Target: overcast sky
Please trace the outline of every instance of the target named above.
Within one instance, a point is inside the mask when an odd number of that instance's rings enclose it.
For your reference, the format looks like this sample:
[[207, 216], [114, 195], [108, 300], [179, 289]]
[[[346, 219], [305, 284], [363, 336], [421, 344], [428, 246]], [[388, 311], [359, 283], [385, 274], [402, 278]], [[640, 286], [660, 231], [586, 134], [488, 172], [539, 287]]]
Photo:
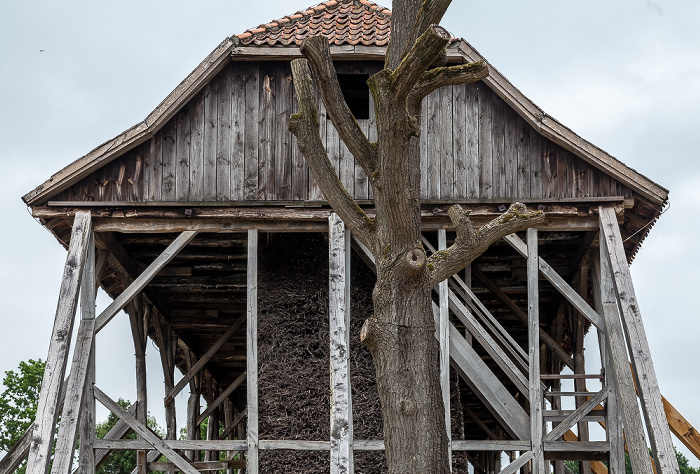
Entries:
[[[695, 246], [700, 227], [697, 211], [700, 194], [700, 163], [696, 152], [700, 119], [700, 2], [689, 0], [530, 0], [493, 0], [488, 2], [456, 0], [442, 24], [456, 36], [463, 37], [531, 100], [577, 133], [671, 191], [671, 207], [654, 227], [631, 268], [662, 393], [696, 426], [700, 429], [700, 380], [697, 359], [700, 325], [697, 309], [699, 255]], [[5, 0], [0, 3], [0, 187], [3, 225], [0, 242], [4, 255], [0, 273], [0, 374], [16, 368], [21, 360], [46, 357], [65, 254], [56, 240], [31, 217], [20, 198], [55, 172], [97, 146], [140, 121], [226, 37], [309, 6], [310, 0], [225, 1], [131, 0], [93, 2], [33, 0]], [[98, 385], [112, 396], [134, 399], [132, 343], [124, 317], [120, 317], [98, 336]], [[159, 377], [151, 376], [151, 410], [158, 416], [162, 390]], [[160, 370], [155, 347], [149, 344], [151, 374]], [[689, 456], [692, 465], [700, 467], [700, 461]]]

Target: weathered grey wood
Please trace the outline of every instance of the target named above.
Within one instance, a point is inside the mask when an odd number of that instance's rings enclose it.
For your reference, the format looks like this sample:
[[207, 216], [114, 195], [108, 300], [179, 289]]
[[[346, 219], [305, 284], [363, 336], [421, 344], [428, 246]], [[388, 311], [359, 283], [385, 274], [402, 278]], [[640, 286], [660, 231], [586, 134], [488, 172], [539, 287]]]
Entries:
[[[127, 434], [130, 428], [126, 422], [120, 419], [119, 418], [113, 427], [112, 427], [104, 437], [104, 441], [113, 440], [119, 440]], [[91, 441], [91, 445], [94, 449], [95, 467], [98, 467], [107, 457], [111, 451], [111, 449], [99, 449], [95, 444], [102, 440], [92, 439]], [[135, 402], [126, 410], [131, 416], [135, 415], [137, 408], [137, 402]], [[79, 474], [91, 474], [95, 471], [82, 471], [82, 466]]]
[[275, 182], [274, 195], [275, 199], [292, 199], [292, 188], [293, 184], [292, 175], [292, 133], [282, 124], [287, 124], [291, 115], [293, 87], [290, 69], [286, 66], [277, 65], [275, 74], [276, 106], [276, 133], [274, 157], [274, 178]]
[[[161, 453], [156, 450], [150, 450], [147, 455], [142, 467], [139, 462], [137, 458], [137, 465], [131, 472], [131, 474], [139, 474], [139, 472], [144, 470], [148, 471], [150, 463], [157, 461], [161, 457]], [[176, 471], [170, 471], [174, 473]], [[143, 451], [138, 451], [141, 452]]]
[[238, 413], [231, 423], [226, 426], [220, 437], [221, 439], [225, 439], [230, 436], [233, 432], [240, 424], [245, 418], [247, 414], [247, 408], [245, 408], [239, 413]]
[[[146, 426], [147, 420], [147, 379], [146, 356], [145, 352], [147, 339], [146, 330], [144, 326], [144, 315], [141, 295], [138, 295], [127, 304], [126, 312], [128, 313], [134, 347], [136, 390], [136, 397], [138, 405], [137, 411], [135, 416], [136, 420]], [[146, 469], [147, 457], [146, 451], [139, 451], [136, 453], [137, 467], [137, 474], [145, 474]]]
[[[440, 354], [440, 381], [445, 412], [445, 423], [448, 442], [452, 440], [450, 400], [450, 375], [449, 320], [449, 310], [448, 281], [444, 279], [439, 285], [439, 324], [437, 328], [437, 337], [439, 342]], [[441, 228], [438, 232], [438, 250], [445, 250], [447, 246], [446, 230]], [[450, 466], [452, 465], [452, 457], [451, 448], [448, 451]]]
[[182, 471], [189, 474], [196, 474], [199, 472], [191, 466], [187, 461], [178, 454], [148, 428], [143, 424], [138, 421], [112, 400], [98, 388], [94, 387], [95, 398], [113, 413], [123, 420], [139, 435], [155, 449], [156, 449], [168, 459], [172, 462]]
[[248, 276], [247, 289], [247, 329], [246, 333], [247, 347], [246, 353], [247, 359], [247, 461], [246, 473], [251, 474], [258, 474], [259, 470], [258, 447], [258, 372], [257, 349], [257, 327], [258, 305], [257, 295], [258, 285], [258, 233], [256, 229], [248, 230], [248, 255], [247, 272]]
[[[580, 375], [585, 374], [586, 370], [584, 351], [584, 341], [586, 325], [584, 315], [574, 312], [575, 317], [574, 358], [575, 363], [574, 374]], [[584, 299], [588, 291], [588, 264], [587, 259], [584, 258], [579, 269], [578, 276], [578, 292]], [[577, 428], [579, 441], [584, 442], [589, 442], [589, 430], [587, 421], [579, 421]], [[585, 378], [578, 378], [574, 380], [574, 390], [582, 392], [588, 391]], [[583, 461], [579, 463], [579, 474], [591, 474], [591, 463]], [[582, 407], [586, 402], [587, 397], [580, 396], [575, 399], [577, 408]]]
[[244, 144], [245, 152], [243, 198], [246, 200], [257, 200], [258, 180], [259, 130], [260, 113], [259, 110], [259, 74], [258, 65], [254, 63], [246, 63], [245, 72], [245, 105]]
[[[214, 441], [206, 440], [162, 440], [164, 444], [175, 450], [199, 450], [203, 451], [216, 450], [237, 451], [246, 449], [246, 440], [218, 440]], [[142, 440], [120, 439], [105, 439], [95, 439], [95, 447], [101, 450], [138, 450], [153, 449], [149, 442]]]
[[349, 359], [350, 303], [350, 235], [341, 219], [334, 212], [329, 219], [329, 284], [330, 380], [331, 399], [330, 416], [330, 472], [336, 474], [353, 472], [353, 454], [352, 449], [353, 437], [352, 406]]
[[608, 443], [604, 441], [598, 441], [580, 442], [572, 441], [546, 441], [544, 445], [547, 452], [576, 452], [580, 453], [591, 452], [608, 452]]
[[[529, 462], [535, 458], [536, 454], [532, 451], [527, 451], [521, 455], [507, 466], [501, 470], [500, 470], [499, 474], [513, 474], [523, 467]], [[544, 471], [539, 471], [535, 469], [531, 472], [540, 473], [544, 473]]]
[[230, 396], [243, 382], [246, 378], [246, 374], [245, 372], [238, 377], [214, 400], [209, 404], [207, 408], [197, 419], [196, 424], [199, 425]]
[[205, 366], [209, 361], [245, 322], [245, 318], [242, 317], [237, 320], [227, 330], [207, 351], [193, 366], [165, 397], [164, 402], [167, 406], [174, 398]]
[[438, 156], [432, 157], [433, 160], [439, 156], [439, 160], [436, 160], [440, 169], [439, 174], [440, 185], [439, 190], [441, 198], [453, 198], [455, 179], [454, 173], [453, 138], [453, 126], [454, 122], [453, 117], [453, 86], [447, 86], [436, 90], [439, 94], [439, 123], [436, 137], [440, 144], [440, 152]]
[[274, 152], [274, 145], [278, 138], [275, 133], [276, 123], [275, 65], [260, 64], [259, 81], [259, 101], [258, 105], [259, 115], [258, 127], [259, 131], [258, 166], [258, 184], [257, 195], [259, 200], [269, 200], [274, 199], [274, 163], [275, 159]]
[[221, 98], [219, 91], [220, 84], [223, 82], [223, 72], [213, 79], [204, 87], [203, 141], [202, 145], [203, 151], [202, 192], [202, 200], [211, 201], [217, 200], [218, 194], [217, 189], [218, 181], [217, 177], [218, 169], [218, 137], [221, 132], [218, 129], [218, 120], [219, 105]]
[[491, 93], [492, 121], [492, 147], [493, 193], [493, 197], [498, 198], [502, 198], [506, 196], [506, 173], [505, 150], [505, 125], [504, 120], [506, 111], [504, 102], [498, 95]]
[[490, 89], [483, 84], [478, 84], [478, 91], [479, 113], [478, 121], [479, 133], [478, 132], [479, 164], [480, 175], [479, 182], [479, 192], [478, 196], [482, 198], [489, 198], [494, 197], [493, 190], [493, 170], [492, 166], [493, 162], [493, 135], [492, 137], [493, 125], [491, 94]]
[[467, 102], [467, 90], [466, 86], [459, 85], [457, 86], [452, 86], [452, 134], [453, 150], [452, 148], [454, 173], [453, 182], [453, 196], [458, 199], [461, 198], [467, 198], [467, 189], [468, 177], [467, 161], [468, 147], [466, 141], [466, 130], [469, 124], [469, 120], [466, 115]]
[[[609, 468], [612, 473], [624, 473], [625, 465], [625, 445], [623, 429], [624, 423], [620, 401], [621, 397], [618, 391], [612, 359], [608, 349], [605, 334], [598, 329], [598, 338], [603, 366], [605, 370], [605, 383], [609, 389], [609, 394], [606, 407], [607, 413], [606, 427], [607, 437], [610, 444]], [[591, 273], [594, 299], [597, 312], [605, 317], [604, 303], [615, 305], [614, 285], [609, 270], [602, 270], [600, 262], [600, 252], [595, 256], [591, 255]]]
[[613, 288], [612, 275], [607, 254], [604, 249], [605, 241], [601, 238], [600, 261], [600, 283], [602, 295], [602, 301], [603, 315], [606, 323], [605, 338], [615, 380], [618, 400], [624, 419], [625, 437], [632, 466], [635, 473], [649, 474], [653, 472], [652, 464], [648, 454], [646, 437], [635, 393], [635, 389], [626, 349], [626, 345]]
[[59, 395], [62, 389], [71, 337], [74, 317], [76, 312], [80, 286], [83, 277], [88, 245], [93, 230], [90, 211], [81, 211], [76, 213], [59, 295], [58, 303], [50, 345], [36, 413], [36, 420], [31, 437], [31, 447], [29, 453], [26, 472], [32, 474], [44, 474], [48, 472], [54, 436], [54, 431], [58, 415]]
[[245, 196], [245, 159], [246, 151], [245, 147], [246, 119], [246, 92], [247, 88], [246, 67], [244, 63], [234, 63], [231, 65], [232, 71], [231, 104], [232, 109], [231, 114], [232, 125], [231, 136], [232, 143], [231, 158], [231, 199], [236, 200], [243, 200]]
[[678, 465], [665, 413], [648, 343], [636, 297], [622, 240], [614, 208], [602, 205], [599, 210], [601, 225], [601, 240], [606, 243], [600, 247], [607, 253], [601, 258], [606, 258], [610, 265], [621, 315], [622, 323], [626, 335], [639, 395], [648, 429], [657, 472], [678, 472]]
[[478, 84], [468, 84], [463, 86], [466, 92], [465, 104], [466, 108], [465, 113], [465, 119], [467, 119], [465, 143], [466, 149], [466, 168], [467, 166], [466, 198], [473, 199], [480, 197], [480, 183], [479, 142], [479, 116], [480, 112], [479, 107], [479, 93]]
[[531, 197], [530, 190], [533, 173], [531, 165], [535, 160], [532, 159], [530, 152], [530, 137], [531, 133], [535, 133], [529, 125], [519, 116], [517, 116], [515, 125], [516, 127], [514, 140], [516, 149], [515, 151], [517, 164], [516, 174], [517, 186], [515, 193], [518, 199], [528, 198]]
[[533, 458], [533, 473], [544, 473], [542, 405], [543, 401], [540, 377], [539, 308], [538, 251], [537, 230], [530, 228], [527, 232], [527, 276], [528, 298], [528, 326], [529, 382], [530, 424]]
[[191, 120], [190, 143], [189, 187], [188, 200], [203, 200], [204, 194], [204, 183], [203, 179], [204, 167], [204, 126], [205, 118], [204, 103], [206, 86], [205, 89], [198, 93], [189, 103]]
[[[92, 359], [93, 339], [95, 323], [95, 319], [83, 319], [79, 327], [71, 365], [71, 375], [68, 381], [68, 386], [62, 414], [60, 426], [57, 437], [53, 463], [51, 469], [51, 473], [66, 474], [71, 472], [74, 450], [77, 439], [83, 401], [90, 364]], [[94, 287], [93, 282], [86, 286]]]
[[216, 143], [216, 156], [215, 160], [216, 168], [216, 201], [228, 201], [232, 199], [231, 194], [231, 182], [233, 138], [232, 134], [233, 128], [232, 123], [233, 119], [232, 114], [232, 88], [238, 86], [233, 84], [233, 69], [229, 66], [224, 69], [219, 75], [217, 100]]
[[184, 247], [196, 236], [197, 232], [189, 230], [182, 232], [139, 276], [96, 318], [96, 327], [95, 331], [98, 332], [146, 286], [178, 253]]
[[187, 105], [178, 112], [176, 119], [176, 134], [175, 151], [176, 155], [175, 184], [175, 196], [178, 202], [189, 198], [189, 181], [190, 177], [189, 168], [190, 164], [191, 136], [190, 107]]
[[561, 423], [545, 436], [544, 441], [556, 441], [562, 436], [585, 416], [591, 412], [594, 408], [603, 402], [608, 397], [608, 390], [606, 386], [604, 388], [564, 419]]
[[[226, 461], [216, 461], [194, 462], [191, 466], [199, 472], [204, 471], [212, 471], [225, 470], [233, 468], [242, 468], [246, 464], [242, 461], [236, 460], [230, 460]], [[173, 470], [177, 466], [173, 463], [155, 462], [148, 462], [148, 472]]]
[[[187, 440], [200, 440], [200, 430], [196, 422], [197, 417], [199, 416], [200, 406], [200, 395], [196, 387], [193, 388], [191, 388], [191, 392], [188, 398], [187, 409], [187, 418], [186, 422], [187, 432]], [[184, 454], [192, 461], [198, 461], [200, 456], [199, 450], [189, 450]], [[196, 385], [193, 381], [190, 386], [194, 386]]]
[[[539, 272], [582, 314], [597, 327], [604, 331], [604, 325], [603, 320], [573, 288], [550, 266], [539, 256]], [[510, 234], [503, 239], [507, 242], [523, 256], [527, 255], [527, 247], [523, 241], [515, 234]]]

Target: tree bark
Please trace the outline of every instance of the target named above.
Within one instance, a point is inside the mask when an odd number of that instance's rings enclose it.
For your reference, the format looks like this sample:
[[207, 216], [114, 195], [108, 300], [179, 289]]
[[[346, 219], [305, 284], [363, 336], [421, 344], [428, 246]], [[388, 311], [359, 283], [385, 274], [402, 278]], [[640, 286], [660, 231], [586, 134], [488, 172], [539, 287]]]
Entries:
[[[386, 454], [390, 473], [449, 473], [448, 442], [439, 376], [439, 347], [436, 339], [431, 294], [433, 286], [459, 271], [486, 250], [491, 243], [510, 233], [525, 229], [544, 220], [542, 212], [528, 212], [522, 204], [515, 204], [503, 215], [479, 229], [473, 229], [467, 213], [459, 206], [453, 206], [449, 214], [457, 232], [457, 239], [451, 247], [428, 258], [421, 243], [419, 119], [421, 98], [439, 87], [473, 82], [488, 75], [486, 64], [480, 63], [430, 69], [437, 57], [443, 56], [450, 39], [449, 33], [437, 25], [449, 4], [450, 0], [394, 0], [392, 16], [392, 38], [384, 69], [367, 80], [375, 105], [378, 142], [371, 145], [356, 125], [347, 105], [339, 103], [337, 82], [329, 79], [335, 75], [327, 39], [318, 37], [305, 40], [301, 50], [305, 58], [293, 61], [292, 68], [299, 110], [290, 120], [290, 130], [297, 136], [299, 147], [327, 200], [349, 228], [372, 252], [376, 260], [377, 282], [373, 293], [374, 313], [364, 324], [360, 337], [371, 351], [375, 364], [379, 394], [383, 413]], [[341, 137], [355, 152], [356, 158], [366, 170], [374, 191], [376, 218], [370, 219], [348, 194], [335, 173], [320, 139], [318, 117], [312, 85], [311, 69], [316, 77], [325, 105]]]

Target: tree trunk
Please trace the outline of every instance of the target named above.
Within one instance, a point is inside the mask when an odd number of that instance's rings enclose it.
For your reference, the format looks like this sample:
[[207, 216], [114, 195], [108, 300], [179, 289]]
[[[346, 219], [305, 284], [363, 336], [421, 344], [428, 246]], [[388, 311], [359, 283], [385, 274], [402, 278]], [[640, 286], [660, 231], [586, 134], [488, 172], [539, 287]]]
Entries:
[[[306, 38], [300, 49], [305, 58], [291, 62], [299, 111], [290, 118], [289, 128], [297, 137], [299, 147], [325, 197], [355, 236], [373, 252], [377, 269], [377, 281], [373, 296], [375, 314], [365, 322], [360, 336], [372, 353], [376, 368], [378, 388], [383, 414], [385, 444], [389, 473], [449, 473], [448, 442], [439, 376], [439, 349], [435, 334], [431, 292], [438, 283], [459, 271], [486, 250], [490, 244], [506, 235], [539, 223], [543, 218], [542, 212], [527, 212], [523, 204], [515, 204], [503, 215], [478, 230], [474, 230], [464, 209], [455, 205], [448, 211], [458, 236], [452, 246], [427, 257], [421, 242], [421, 230], [419, 121], [421, 100], [440, 87], [477, 81], [487, 76], [489, 69], [482, 63], [430, 68], [444, 54], [452, 36], [437, 24], [450, 4], [450, 0], [394, 0], [392, 16], [392, 37], [384, 69], [367, 80], [375, 105], [378, 142], [371, 144], [358, 125], [344, 101], [333, 65], [328, 40], [320, 36]], [[374, 191], [376, 218], [369, 218], [343, 187], [334, 171], [319, 135], [318, 116], [309, 65], [312, 70], [328, 113], [338, 133], [368, 177]]]

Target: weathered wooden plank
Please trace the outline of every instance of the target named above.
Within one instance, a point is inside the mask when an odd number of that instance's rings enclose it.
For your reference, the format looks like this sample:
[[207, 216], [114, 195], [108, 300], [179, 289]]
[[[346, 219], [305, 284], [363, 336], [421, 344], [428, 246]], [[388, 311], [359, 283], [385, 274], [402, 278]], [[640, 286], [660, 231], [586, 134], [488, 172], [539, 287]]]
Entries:
[[219, 88], [221, 74], [206, 85], [203, 91], [204, 100], [203, 115], [203, 129], [202, 148], [203, 158], [202, 181], [202, 200], [207, 201], [216, 201], [218, 193], [217, 188], [218, 180], [217, 176], [218, 170], [218, 159], [219, 153], [217, 148], [219, 140], [218, 137], [222, 132], [219, 128], [219, 120], [218, 115], [220, 99]]
[[[309, 174], [310, 172], [304, 158], [299, 149], [296, 138], [293, 134], [290, 139], [291, 147], [292, 200], [305, 200], [309, 198]], [[293, 87], [290, 93], [291, 99], [290, 112], [294, 113], [298, 112], [298, 105], [294, 93]]]
[[247, 302], [247, 329], [246, 333], [247, 345], [246, 353], [247, 357], [247, 448], [247, 474], [258, 474], [259, 469], [258, 448], [259, 443], [258, 418], [258, 387], [257, 332], [258, 303], [257, 299], [258, 281], [258, 231], [252, 228], [248, 233], [248, 263]]
[[167, 405], [171, 403], [174, 398], [205, 366], [210, 360], [244, 323], [245, 319], [244, 317], [240, 317], [234, 324], [229, 327], [227, 331], [223, 334], [221, 336], [193, 366], [166, 396], [164, 400], [164, 404]]
[[125, 421], [135, 432], [172, 462], [183, 472], [190, 474], [196, 474], [199, 472], [191, 466], [188, 462], [171, 448], [148, 428], [127, 412], [105, 394], [98, 388], [94, 386], [94, 391], [96, 399], [121, 419]]
[[420, 158], [420, 167], [421, 171], [420, 184], [420, 196], [422, 199], [426, 199], [428, 195], [428, 172], [429, 150], [428, 146], [429, 140], [428, 124], [429, 120], [426, 115], [432, 100], [433, 95], [430, 94], [424, 98], [421, 105], [420, 125], [421, 129], [419, 138]]
[[[600, 302], [606, 326], [605, 333], [606, 352], [610, 361], [612, 376], [614, 377], [617, 400], [624, 419], [625, 433], [625, 438], [633, 468], [637, 472], [648, 474], [654, 471], [648, 454], [646, 437], [634, 390], [634, 384], [628, 360], [624, 336], [619, 317], [610, 267], [604, 250], [601, 246], [599, 264], [593, 273], [594, 279], [599, 278], [594, 289]], [[617, 459], [618, 467], [621, 461]], [[604, 245], [603, 239], [600, 245]]]
[[453, 137], [454, 133], [453, 126], [453, 87], [449, 86], [438, 89], [439, 95], [439, 107], [438, 111], [439, 125], [436, 136], [440, 143], [439, 155], [434, 156], [440, 169], [439, 180], [440, 178], [439, 195], [441, 199], [454, 199], [455, 169], [454, 171], [455, 161], [453, 147]]
[[95, 355], [94, 338], [93, 338], [89, 361], [88, 370], [85, 383], [85, 392], [83, 396], [83, 403], [80, 416], [80, 429], [79, 436], [81, 441], [79, 448], [78, 470], [82, 473], [90, 473], [95, 472], [96, 466], [95, 450], [93, 448], [93, 441], [96, 437], [96, 414], [94, 394], [92, 388], [95, 382]]
[[162, 201], [163, 169], [163, 139], [164, 133], [162, 129], [149, 141], [149, 150], [147, 154], [147, 159], [145, 163], [144, 184], [144, 188], [146, 200], [153, 201]]
[[233, 71], [231, 67], [227, 67], [219, 73], [218, 80], [216, 111], [217, 118], [215, 131], [216, 147], [215, 165], [216, 169], [216, 186], [215, 199], [218, 201], [231, 201], [232, 167], [233, 133], [232, 100], [232, 79]]
[[[241, 460], [230, 460], [226, 461], [213, 461], [195, 462], [191, 463], [192, 467], [198, 471], [214, 471], [230, 469], [241, 469], [245, 467], [245, 461]], [[177, 466], [173, 463], [157, 462], [148, 462], [148, 472], [161, 471], [175, 471]]]
[[427, 192], [424, 197], [428, 199], [439, 199], [441, 182], [440, 177], [440, 172], [443, 144], [441, 138], [441, 129], [442, 124], [440, 107], [441, 105], [441, 90], [436, 90], [427, 96], [423, 103], [423, 118], [426, 124], [427, 140], [426, 167], [425, 171], [427, 179]]
[[452, 196], [456, 199], [463, 199], [467, 198], [467, 182], [468, 178], [467, 169], [467, 133], [468, 121], [466, 117], [467, 105], [466, 106], [467, 96], [466, 85], [452, 86], [452, 121], [451, 125], [452, 129], [452, 149], [454, 174], [453, 183], [453, 191]]
[[700, 435], [696, 429], [684, 418], [668, 400], [662, 397], [664, 407], [669, 426], [673, 434], [700, 460]]
[[478, 84], [468, 84], [464, 86], [466, 93], [465, 107], [466, 133], [465, 141], [466, 151], [466, 164], [467, 170], [466, 197], [470, 199], [477, 199], [480, 195], [480, 165], [479, 158], [480, 154], [479, 147], [479, 139], [480, 135], [479, 126], [480, 106]]
[[293, 86], [291, 72], [287, 66], [279, 64], [276, 68], [275, 88], [276, 86], [276, 128], [274, 172], [275, 186], [274, 195], [275, 200], [289, 200], [293, 199], [292, 188], [292, 135], [287, 126], [291, 115], [292, 105]]
[[276, 80], [275, 71], [277, 67], [268, 63], [260, 64], [259, 116], [258, 183], [257, 197], [261, 200], [274, 200], [275, 179], [274, 175], [275, 165], [275, 141], [280, 139], [276, 130], [277, 123], [275, 85]]
[[259, 126], [261, 118], [259, 107], [261, 83], [260, 76], [259, 67], [257, 63], [246, 63], [245, 72], [245, 105], [244, 138], [244, 154], [245, 158], [244, 167], [244, 176], [243, 199], [253, 201], [258, 199], [258, 172], [260, 148], [259, 137]]
[[[70, 474], [73, 461], [73, 455], [78, 433], [81, 412], [90, 363], [92, 359], [93, 341], [95, 322], [94, 318], [82, 320], [79, 327], [71, 365], [71, 375], [68, 381], [68, 385], [59, 428], [51, 472], [58, 474]], [[94, 287], [92, 283], [88, 286]]]
[[[333, 127], [331, 122], [328, 117], [325, 105], [321, 99], [318, 87], [316, 87], [315, 91], [319, 117], [319, 134], [321, 139], [328, 150], [329, 145], [328, 140], [328, 129]], [[313, 177], [313, 173], [309, 169], [309, 200], [321, 200], [325, 199], [321, 190], [316, 181]], [[329, 159], [331, 155], [329, 150]]]
[[[604, 324], [602, 319], [574, 289], [550, 266], [539, 256], [539, 271], [575, 308], [597, 327], [604, 330]], [[527, 247], [523, 241], [515, 234], [511, 234], [503, 238], [524, 257], [527, 253]]]
[[540, 377], [539, 309], [539, 294], [538, 251], [537, 230], [530, 227], [527, 231], [527, 270], [528, 304], [528, 338], [530, 425], [533, 458], [533, 472], [544, 472], [543, 441], [543, 430], [542, 407], [543, 401]]
[[161, 131], [162, 135], [161, 143], [162, 151], [162, 172], [161, 195], [162, 201], [175, 201], [177, 197], [176, 190], [176, 177], [178, 166], [176, 143], [177, 131], [177, 119], [172, 119], [164, 125]]
[[[245, 164], [247, 151], [245, 145], [246, 136], [247, 90], [249, 86], [247, 83], [246, 68], [245, 64], [237, 63], [233, 62], [231, 66], [232, 71], [231, 76], [231, 124], [232, 128], [231, 133], [231, 168], [230, 172], [231, 184], [231, 200], [242, 200], [246, 197], [245, 186], [246, 169]], [[252, 134], [253, 130], [248, 132]]]
[[[245, 440], [162, 440], [164, 444], [174, 450], [193, 450], [208, 451], [212, 450], [229, 451], [239, 451], [247, 449]], [[95, 439], [95, 447], [101, 450], [144, 450], [153, 448], [149, 442], [142, 440], [120, 439], [105, 439]]]
[[80, 211], [75, 215], [67, 257], [60, 289], [56, 314], [39, 398], [37, 406], [35, 426], [31, 436], [31, 443], [26, 472], [33, 474], [44, 474], [48, 472], [54, 435], [54, 430], [58, 416], [59, 394], [62, 389], [70, 344], [74, 317], [76, 312], [80, 286], [83, 277], [88, 245], [91, 241], [92, 227], [91, 215], [89, 211]]
[[518, 196], [518, 149], [520, 142], [520, 131], [518, 127], [518, 116], [514, 111], [506, 106], [503, 117], [504, 125], [504, 157], [505, 177], [504, 196], [512, 198]]
[[200, 201], [204, 201], [204, 140], [205, 118], [205, 100], [206, 86], [205, 89], [196, 95], [190, 103], [191, 129], [189, 179], [189, 200]]
[[657, 472], [678, 472], [678, 466], [653, 364], [648, 343], [636, 297], [615, 212], [612, 207], [600, 206], [599, 211], [601, 223], [601, 236], [604, 237], [605, 245], [600, 247], [607, 253], [603, 257], [609, 260], [621, 315], [622, 323], [624, 327], [643, 411], [648, 428]]
[[516, 173], [517, 186], [514, 196], [518, 199], [530, 198], [532, 177], [534, 171], [531, 167], [532, 161], [530, 147], [532, 129], [521, 116], [517, 116], [515, 125], [516, 129], [515, 135]]
[[[444, 408], [445, 424], [447, 433], [448, 443], [452, 440], [450, 399], [450, 347], [449, 340], [450, 336], [449, 331], [449, 295], [448, 280], [443, 280], [439, 285], [439, 322], [436, 336], [439, 342], [439, 347], [440, 351], [439, 360], [440, 383]], [[441, 228], [438, 232], [438, 250], [444, 250], [447, 248], [446, 230]], [[451, 466], [452, 464], [452, 455], [450, 448], [447, 455]]]
[[478, 124], [479, 128], [479, 161], [480, 177], [479, 181], [480, 189], [478, 197], [483, 198], [490, 198], [495, 197], [493, 187], [493, 181], [498, 178], [493, 173], [493, 136], [492, 93], [490, 89], [483, 84], [478, 84], [479, 118]]
[[[199, 440], [201, 436], [201, 432], [196, 422], [200, 409], [200, 399], [201, 395], [197, 389], [197, 383], [191, 382], [190, 394], [188, 398], [187, 409], [187, 417], [186, 421], [187, 437], [188, 440]], [[189, 460], [196, 461], [200, 459], [200, 453], [198, 449], [191, 449], [185, 452], [185, 454]]]
[[492, 141], [493, 192], [493, 198], [502, 198], [506, 197], [506, 167], [505, 144], [505, 119], [506, 107], [504, 102], [497, 94], [491, 93], [492, 117]]
[[195, 424], [199, 425], [231, 395], [243, 382], [246, 378], [246, 373], [244, 372], [238, 377], [214, 400], [210, 403], [203, 413], [199, 415]]
[[530, 134], [529, 149], [529, 154], [527, 158], [529, 162], [531, 176], [530, 187], [530, 197], [544, 197], [543, 190], [543, 170], [542, 165], [543, 161], [542, 144], [542, 140], [544, 140], [536, 130], [532, 130]]
[[353, 472], [353, 429], [349, 358], [350, 306], [350, 235], [341, 219], [334, 212], [329, 219], [329, 294], [330, 388], [331, 392], [330, 423], [330, 472], [336, 474]]
[[570, 414], [564, 420], [545, 436], [544, 441], [556, 441], [567, 431], [581, 420], [606, 399], [608, 395], [608, 390], [606, 386], [604, 388]]
[[189, 200], [190, 181], [190, 173], [189, 169], [190, 165], [191, 141], [191, 118], [190, 105], [188, 104], [176, 115], [176, 142], [175, 146], [176, 154], [175, 187], [175, 194], [176, 200], [180, 201]]
[[156, 276], [162, 268], [176, 256], [179, 251], [183, 248], [194, 238], [197, 233], [196, 231], [184, 231], [131, 283], [97, 318], [95, 331], [98, 332]]

